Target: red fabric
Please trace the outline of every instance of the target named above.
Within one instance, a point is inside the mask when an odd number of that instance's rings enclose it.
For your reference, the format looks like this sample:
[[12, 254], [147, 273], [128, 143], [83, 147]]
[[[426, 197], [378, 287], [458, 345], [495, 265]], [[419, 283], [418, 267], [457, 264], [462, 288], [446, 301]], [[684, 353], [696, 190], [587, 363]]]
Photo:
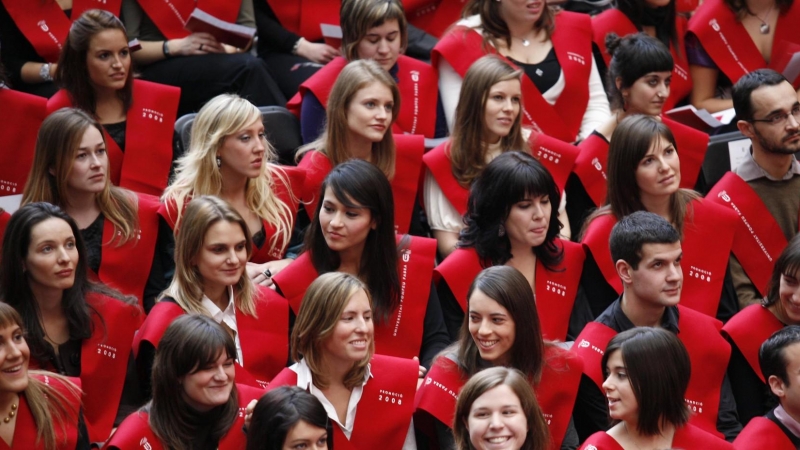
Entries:
[[588, 252], [592, 254], [598, 268], [606, 281], [617, 293], [622, 294], [622, 283], [616, 271], [614, 262], [612, 259], [609, 246], [609, 239], [611, 231], [617, 220], [613, 215], [609, 213], [597, 217], [588, 223], [582, 242]]
[[[676, 429], [671, 445], [675, 448], [715, 450], [731, 450], [735, 447], [726, 441], [707, 432], [696, 426], [689, 423], [683, 427]], [[624, 450], [617, 441], [605, 432], [601, 431], [594, 434], [587, 439], [581, 447], [581, 450]], [[759, 445], [754, 447], [747, 447], [749, 450], [755, 448], [773, 448]]]
[[[112, 184], [138, 192], [160, 196], [166, 188], [173, 155], [172, 140], [180, 95], [180, 89], [172, 86], [140, 80], [133, 80], [133, 101], [126, 117], [125, 152], [123, 152], [107, 132], [103, 130], [110, 165], [109, 174]], [[49, 100], [47, 106], [48, 114], [64, 107], [73, 107], [67, 91], [61, 90]]]
[[[723, 73], [735, 84], [744, 75], [757, 69], [769, 67], [781, 72], [785, 67], [775, 67], [771, 65], [786, 59], [780, 54], [793, 44], [800, 45], [800, 36], [795, 29], [800, 21], [800, 6], [793, 4], [785, 14], [780, 14], [774, 30], [774, 41], [770, 60], [772, 64], [768, 65], [742, 24], [737, 19], [733, 11], [727, 7], [723, 0], [706, 0], [697, 10], [688, 24], [688, 30], [697, 36], [704, 49]], [[800, 85], [800, 77], [794, 81], [795, 89]]]
[[451, 142], [448, 140], [424, 154], [423, 161], [441, 189], [444, 195], [457, 212], [463, 216], [467, 211], [469, 194], [469, 190], [460, 185], [453, 174], [450, 156], [450, 148]]
[[[271, 167], [273, 180], [275, 184], [274, 189], [274, 193], [278, 200], [287, 205], [292, 213], [291, 218], [291, 223], [294, 224], [296, 220], [297, 211], [300, 199], [300, 193], [303, 187], [305, 176], [305, 171], [299, 168], [290, 166], [276, 166]], [[272, 237], [278, 232], [276, 226], [262, 220], [266, 238], [264, 245], [259, 249], [254, 246], [252, 255], [250, 261], [259, 264], [275, 260], [282, 259], [285, 253], [284, 246], [288, 244], [280, 238], [274, 247], [271, 244]], [[282, 179], [280, 175], [281, 170], [285, 173], [288, 186]]]
[[591, 134], [579, 144], [579, 153], [575, 161], [575, 165], [573, 170], [580, 180], [584, 188], [596, 206], [602, 206], [605, 202], [607, 191], [607, 163], [609, 143], [602, 137], [596, 134]]
[[281, 271], [273, 276], [273, 280], [287, 300], [295, 315], [299, 313], [300, 308], [305, 292], [310, 284], [318, 277], [318, 273], [311, 260], [309, 252], [304, 252], [291, 263]]
[[755, 304], [745, 308], [731, 318], [722, 328], [722, 333], [730, 338], [745, 358], [759, 378], [766, 383], [760, 367], [758, 354], [761, 346], [773, 333], [783, 328], [784, 324], [777, 319], [771, 311], [761, 305]]
[[21, 195], [32, 165], [38, 131], [46, 115], [46, 99], [41, 97], [23, 93], [10, 89], [0, 88], [0, 104], [7, 113], [3, 118], [3, 125], [0, 129], [0, 197], [11, 195]]
[[0, 213], [0, 248], [2, 248], [3, 240], [8, 221], [10, 220], [11, 215], [7, 212], [4, 211]]
[[709, 140], [709, 135], [693, 128], [679, 123], [668, 118], [662, 115], [661, 119], [671, 130], [675, 139], [680, 160], [681, 178], [680, 187], [689, 189], [693, 189], [700, 173], [707, 149]]
[[263, 0], [255, 0], [258, 1], [266, 1], [277, 17], [282, 27], [298, 35], [301, 12], [305, 3], [310, 3], [306, 1]]
[[788, 243], [780, 227], [755, 191], [741, 178], [733, 172], [728, 172], [710, 191], [706, 196], [709, 201], [717, 203], [738, 213], [740, 219], [738, 223], [733, 243], [733, 252], [736, 257], [755, 286], [761, 293], [765, 294], [775, 261]]
[[462, 11], [468, 0], [403, 0], [405, 10], [409, 23], [423, 30], [437, 38], [441, 37], [447, 29], [460, 19]]
[[734, 441], [733, 446], [738, 450], [751, 450], [756, 448], [760, 448], [774, 450], [796, 450], [796, 447], [791, 440], [776, 423], [764, 417], [755, 417], [747, 424]]
[[[579, 244], [559, 239], [556, 243], [564, 249], [564, 260], [554, 271], [547, 270], [541, 262], [537, 261], [535, 276], [535, 300], [544, 338], [550, 340], [565, 340], [570, 317], [581, 276], [585, 253]], [[473, 248], [455, 249], [435, 270], [436, 280], [444, 279], [462, 309], [466, 311], [468, 289], [477, 274], [484, 268], [479, 257]]]
[[557, 186], [560, 193], [564, 192], [565, 186], [568, 178], [575, 164], [576, 159], [579, 153], [579, 149], [573, 145], [542, 133], [533, 133], [529, 142], [532, 154], [551, 174]]
[[224, 0], [139, 0], [139, 4], [161, 33], [168, 39], [177, 39], [185, 37], [191, 33], [183, 27], [194, 9], [198, 8], [224, 21], [235, 23], [238, 17], [241, 4], [241, 0], [232, 1]]
[[583, 444], [580, 448], [580, 450], [624, 450], [617, 441], [604, 431], [599, 431], [590, 436]]
[[[546, 134], [566, 142], [575, 142], [590, 95], [588, 87], [592, 63], [591, 28], [591, 19], [584, 14], [563, 11], [555, 16], [555, 30], [551, 39], [565, 78], [565, 89], [554, 105], [550, 105], [527, 76], [522, 77], [523, 106], [523, 124], [537, 128]], [[432, 52], [432, 59], [434, 66], [438, 65], [438, 58], [444, 58], [462, 78], [473, 62], [485, 54], [482, 36], [475, 31], [458, 25], [443, 36]]]

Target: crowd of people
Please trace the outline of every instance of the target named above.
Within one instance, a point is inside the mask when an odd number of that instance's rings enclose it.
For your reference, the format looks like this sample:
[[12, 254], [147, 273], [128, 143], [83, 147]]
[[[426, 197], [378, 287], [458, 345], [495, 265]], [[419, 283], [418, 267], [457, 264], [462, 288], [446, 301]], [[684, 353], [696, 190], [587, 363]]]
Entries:
[[[784, 67], [800, 50], [800, 7], [791, 0], [618, 0], [593, 16], [576, 0], [558, 6], [532, 0], [0, 0], [0, 325], [0, 448], [61, 450], [86, 449], [488, 449], [533, 450], [800, 449], [800, 162], [800, 76]], [[713, 135], [736, 129], [749, 144], [718, 180], [703, 170]], [[284, 106], [298, 123], [290, 164], [281, 163], [271, 141], [293, 130], [265, 126], [264, 113]], [[732, 108], [735, 116], [727, 127], [701, 129], [675, 120], [667, 111], [689, 105], [714, 114]], [[246, 44], [219, 29], [235, 25], [257, 36]], [[223, 23], [200, 31], [191, 23], [204, 13]], [[175, 123], [189, 119], [192, 127], [186, 143]]]

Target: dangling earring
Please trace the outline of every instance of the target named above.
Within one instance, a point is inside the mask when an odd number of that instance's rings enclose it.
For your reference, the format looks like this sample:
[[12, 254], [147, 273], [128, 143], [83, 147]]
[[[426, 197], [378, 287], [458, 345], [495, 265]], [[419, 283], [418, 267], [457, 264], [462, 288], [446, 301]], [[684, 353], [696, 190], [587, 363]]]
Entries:
[[222, 163], [220, 158], [218, 155], [216, 158], [216, 164], [217, 168], [221, 168]]
[[500, 224], [499, 226], [498, 233], [498, 237], [503, 237], [506, 233], [506, 231], [503, 224]]

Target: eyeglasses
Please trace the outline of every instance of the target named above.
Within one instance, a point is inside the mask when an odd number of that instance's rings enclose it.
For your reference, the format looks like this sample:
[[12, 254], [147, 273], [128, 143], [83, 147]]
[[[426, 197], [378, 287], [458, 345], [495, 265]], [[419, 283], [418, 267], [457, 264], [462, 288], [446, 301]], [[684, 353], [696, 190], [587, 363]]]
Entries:
[[782, 113], [777, 113], [764, 119], [750, 119], [750, 122], [762, 122], [766, 123], [770, 125], [778, 125], [785, 124], [788, 120], [790, 115], [794, 117], [796, 123], [800, 124], [800, 105], [795, 105], [792, 109], [790, 113], [780, 112]]

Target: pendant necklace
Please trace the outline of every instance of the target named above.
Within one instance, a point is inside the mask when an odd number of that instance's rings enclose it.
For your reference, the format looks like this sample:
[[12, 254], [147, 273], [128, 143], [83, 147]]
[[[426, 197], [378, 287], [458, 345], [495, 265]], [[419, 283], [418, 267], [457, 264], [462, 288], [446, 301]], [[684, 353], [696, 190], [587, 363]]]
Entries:
[[530, 41], [527, 39], [522, 39], [522, 44], [524, 47], [528, 47], [530, 45]]
[[764, 19], [753, 13], [748, 10], [748, 14], [752, 16], [757, 18], [762, 23], [759, 28], [760, 33], [764, 35], [769, 34], [771, 30], [771, 28], [767, 22], [771, 13], [774, 8], [774, 3], [767, 13]]

